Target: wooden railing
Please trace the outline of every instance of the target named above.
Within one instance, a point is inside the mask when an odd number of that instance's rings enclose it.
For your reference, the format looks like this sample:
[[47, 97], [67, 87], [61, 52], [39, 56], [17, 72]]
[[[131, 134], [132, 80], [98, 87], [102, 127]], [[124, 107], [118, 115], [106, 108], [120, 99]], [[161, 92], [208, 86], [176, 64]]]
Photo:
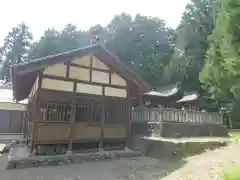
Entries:
[[223, 124], [223, 117], [221, 114], [215, 113], [204, 112], [196, 111], [192, 111], [176, 109], [160, 108], [147, 108], [137, 107], [139, 108], [134, 108], [134, 110], [132, 110], [132, 121], [141, 121], [154, 122], [158, 121], [177, 122], [191, 123], [198, 124]]

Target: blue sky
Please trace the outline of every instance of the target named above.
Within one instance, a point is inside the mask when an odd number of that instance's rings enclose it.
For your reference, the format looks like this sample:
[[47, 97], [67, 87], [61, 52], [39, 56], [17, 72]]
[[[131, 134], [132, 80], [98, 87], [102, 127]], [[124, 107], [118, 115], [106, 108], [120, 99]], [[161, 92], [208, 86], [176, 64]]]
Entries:
[[68, 23], [72, 23], [78, 26], [77, 27], [85, 30], [96, 24], [106, 25], [111, 20], [115, 14], [125, 12], [134, 16], [138, 13], [148, 16], [155, 16], [165, 20], [168, 25], [175, 28], [179, 23], [185, 7], [189, 0], [119, 0], [121, 1], [105, 0], [55, 0], [2, 0], [0, 14], [1, 19], [0, 38], [0, 43], [2, 43], [4, 38], [14, 25], [24, 22], [28, 25], [36, 40], [43, 34], [44, 30], [50, 27], [61, 28]]

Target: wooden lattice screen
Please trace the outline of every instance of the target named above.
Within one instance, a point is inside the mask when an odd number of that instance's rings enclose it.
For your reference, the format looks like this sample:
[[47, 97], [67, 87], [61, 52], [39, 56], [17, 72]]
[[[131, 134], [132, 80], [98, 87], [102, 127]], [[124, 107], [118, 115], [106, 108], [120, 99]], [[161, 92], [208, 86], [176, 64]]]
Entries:
[[100, 123], [101, 119], [102, 107], [101, 101], [93, 99], [94, 98], [90, 98], [79, 96], [78, 95], [76, 103], [76, 107], [75, 122], [87, 122], [85, 121], [96, 123]]
[[41, 105], [41, 110], [40, 108], [41, 114], [41, 120], [56, 121], [68, 121], [70, 120], [71, 104], [71, 100], [51, 100], [47, 102], [42, 102]]

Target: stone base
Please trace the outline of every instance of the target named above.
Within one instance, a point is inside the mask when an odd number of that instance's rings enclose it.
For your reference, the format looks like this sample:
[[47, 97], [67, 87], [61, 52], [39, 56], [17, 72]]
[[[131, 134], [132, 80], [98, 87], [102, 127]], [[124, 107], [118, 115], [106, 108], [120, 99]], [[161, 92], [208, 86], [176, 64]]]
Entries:
[[229, 141], [228, 139], [220, 140], [219, 138], [215, 139], [213, 138], [209, 139], [205, 138], [205, 140], [202, 138], [189, 138], [189, 141], [186, 137], [184, 141], [179, 139], [179, 141], [176, 139], [171, 139], [159, 138], [161, 139], [155, 138], [142, 138], [142, 148], [141, 150], [143, 154], [150, 157], [159, 158], [163, 159], [164, 158], [171, 159], [180, 158], [201, 153], [205, 150], [208, 149], [212, 149], [227, 145]]
[[53, 166], [67, 164], [73, 164], [82, 163], [90, 161], [102, 160], [111, 159], [117, 159], [122, 158], [133, 157], [142, 156], [141, 152], [139, 152], [127, 149], [128, 150], [110, 151], [105, 151], [93, 153], [89, 153], [69, 154], [64, 155], [48, 156], [37, 156], [33, 157], [17, 158], [13, 158], [8, 161], [8, 164], [7, 169], [19, 169], [35, 167], [44, 166]]
[[142, 136], [140, 135], [132, 135], [129, 139], [128, 146], [130, 149], [137, 150], [141, 150], [142, 146]]
[[10, 149], [8, 156], [8, 160], [16, 159], [20, 159], [29, 157], [31, 155], [30, 150], [26, 145], [22, 144], [19, 144], [12, 146]]
[[66, 153], [66, 155], [72, 155], [73, 154], [71, 150], [67, 150]]
[[168, 138], [188, 137], [204, 137], [208, 136], [215, 137], [228, 137], [228, 130], [226, 126], [225, 125], [217, 124], [202, 124], [182, 123], [175, 123], [167, 122], [163, 122], [159, 124], [157, 123], [151, 125], [155, 136], [160, 136]]

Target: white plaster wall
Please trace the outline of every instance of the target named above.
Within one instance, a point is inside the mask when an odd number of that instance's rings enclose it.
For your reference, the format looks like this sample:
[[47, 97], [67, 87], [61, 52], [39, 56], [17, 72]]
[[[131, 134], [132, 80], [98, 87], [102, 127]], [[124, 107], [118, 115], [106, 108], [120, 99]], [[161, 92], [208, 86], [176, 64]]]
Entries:
[[105, 96], [119, 97], [126, 98], [127, 96], [127, 90], [125, 89], [120, 89], [109, 87], [105, 87]]
[[55, 90], [64, 91], [71, 91], [69, 92], [73, 91], [73, 82], [62, 81], [60, 80], [55, 80], [43, 78], [42, 81], [42, 88], [45, 89]]
[[93, 94], [98, 95], [102, 95], [103, 88], [102, 87], [102, 86], [91, 85], [89, 84], [77, 83], [77, 87], [76, 91], [80, 93]]
[[90, 56], [84, 56], [73, 60], [72, 63], [73, 63], [84, 66], [88, 66], [89, 68], [90, 64]]
[[86, 81], [89, 81], [90, 79], [90, 71], [91, 70], [82, 68], [74, 67], [71, 66], [69, 72], [69, 77], [75, 79]]
[[66, 77], [66, 72], [67, 66], [63, 64], [55, 64], [55, 65], [45, 68], [45, 71], [44, 69], [43, 74], [49, 75], [53, 75], [62, 77]]
[[114, 73], [112, 74], [111, 75], [111, 84], [115, 85], [126, 86], [127, 86], [127, 84], [126, 80], [119, 76], [118, 74]]
[[97, 71], [93, 70], [95, 71], [92, 71], [92, 81], [95, 82], [106, 84], [109, 84], [109, 73]]
[[[55, 80], [44, 78], [42, 81], [42, 88], [47, 89], [63, 91], [68, 91], [73, 92], [73, 82], [62, 81], [60, 80]], [[89, 82], [90, 80], [90, 69], [87, 69], [70, 66], [69, 73], [70, 78], [84, 81]], [[93, 94], [98, 95], [102, 95], [103, 87], [89, 84], [77, 83], [77, 92], [82, 93]], [[62, 77], [66, 77], [67, 66], [63, 64], [57, 64], [49, 67], [45, 69], [43, 73], [48, 75], [52, 75]], [[92, 81], [98, 83], [109, 85], [109, 73], [93, 70], [92, 73]], [[127, 89], [121, 89], [109, 87], [105, 87], [105, 95], [108, 96], [127, 98]], [[111, 84], [123, 86], [127, 86], [127, 81], [116, 73], [111, 74]], [[90, 56], [82, 56], [84, 57], [74, 59], [72, 62], [76, 64], [82, 65], [88, 67], [90, 66]], [[93, 57], [93, 62], [92, 64], [94, 68], [109, 70], [109, 69], [105, 64], [95, 57]], [[38, 80], [34, 84], [33, 92], [37, 86]]]
[[109, 68], [102, 62], [94, 56], [93, 55], [93, 60], [92, 64], [94, 68], [105, 69], [105, 70], [109, 70]]

